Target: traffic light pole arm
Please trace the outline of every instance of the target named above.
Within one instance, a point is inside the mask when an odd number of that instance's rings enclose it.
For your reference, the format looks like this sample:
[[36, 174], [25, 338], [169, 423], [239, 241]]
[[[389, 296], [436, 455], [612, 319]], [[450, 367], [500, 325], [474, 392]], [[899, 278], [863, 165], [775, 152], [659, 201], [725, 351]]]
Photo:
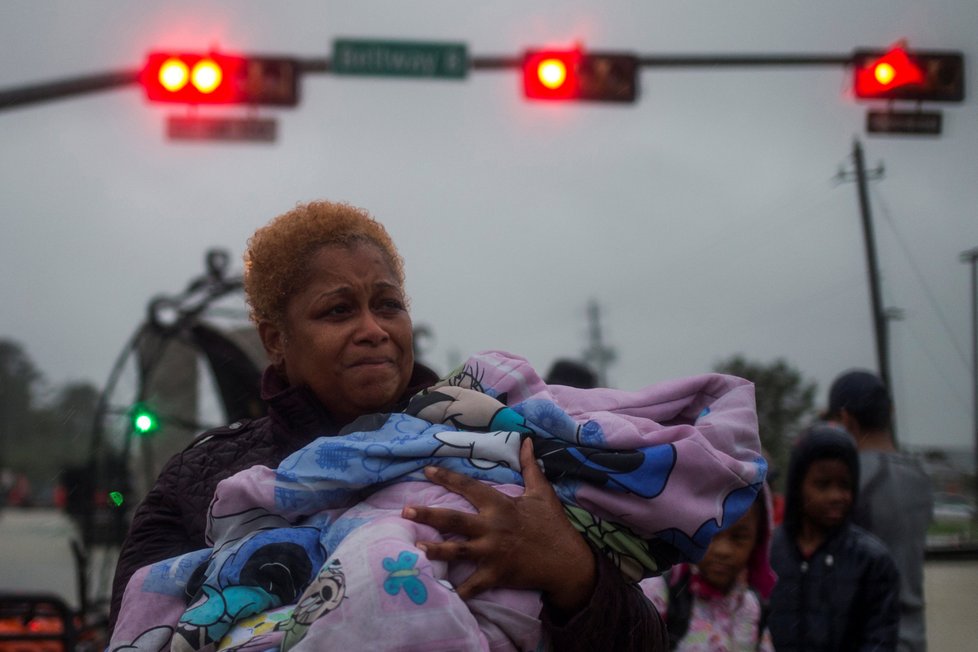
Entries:
[[780, 66], [848, 66], [853, 63], [853, 54], [837, 55], [819, 55], [789, 54], [769, 55], [759, 54], [757, 55], [666, 55], [638, 56], [638, 62], [641, 67], [751, 67], [763, 66], [767, 67]]
[[4, 110], [30, 104], [84, 94], [108, 90], [119, 87], [137, 84], [139, 79], [139, 70], [128, 70], [90, 75], [0, 90], [0, 110]]
[[[826, 54], [820, 55], [790, 54], [724, 55], [720, 54], [704, 55], [650, 55], [637, 57], [639, 66], [651, 68], [656, 67], [701, 67], [705, 68], [720, 67], [765, 67], [788, 66], [848, 66], [854, 63], [853, 53], [848, 54]], [[488, 70], [517, 69], [522, 67], [523, 57], [491, 56], [474, 56], [469, 59], [469, 68], [476, 71]], [[302, 73], [332, 73], [332, 63], [330, 58], [297, 60], [297, 70]]]
[[[650, 55], [637, 57], [639, 66], [645, 68], [702, 68], [735, 67], [819, 66], [848, 66], [854, 63], [854, 54], [824, 55], [784, 54], [730, 55], [715, 54], [711, 55]], [[139, 80], [140, 70], [122, 71], [103, 73], [5, 89], [0, 89], [0, 111], [37, 103], [137, 84]], [[474, 56], [469, 59], [469, 67], [474, 71], [517, 69], [522, 65], [522, 57], [492, 56]], [[331, 58], [296, 59], [298, 74], [328, 74], [333, 72]]]

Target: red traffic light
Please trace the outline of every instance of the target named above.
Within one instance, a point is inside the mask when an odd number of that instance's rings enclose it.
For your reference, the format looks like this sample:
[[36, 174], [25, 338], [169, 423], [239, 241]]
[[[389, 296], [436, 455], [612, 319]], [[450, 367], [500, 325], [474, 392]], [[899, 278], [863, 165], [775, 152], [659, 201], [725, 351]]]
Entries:
[[150, 101], [198, 104], [222, 104], [243, 103], [294, 106], [298, 101], [295, 63], [292, 59], [236, 56], [221, 54], [154, 52], [149, 54], [140, 79]]
[[880, 99], [959, 102], [964, 98], [963, 72], [963, 58], [961, 54], [952, 52], [908, 51], [900, 46], [885, 52], [864, 50], [854, 53], [854, 92], [856, 97], [866, 99]]
[[899, 47], [891, 50], [882, 56], [856, 69], [856, 91], [858, 97], [876, 97], [893, 90], [911, 85], [920, 85], [924, 80], [924, 74], [921, 68], [909, 58], [905, 50]]
[[525, 53], [523, 63], [523, 77], [524, 93], [527, 98], [541, 100], [580, 100], [622, 102], [634, 102], [637, 96], [637, 76], [638, 62], [636, 57], [627, 54], [595, 53], [583, 53], [580, 49], [568, 50], [538, 50]]
[[582, 55], [580, 51], [573, 50], [569, 51], [540, 51], [528, 52], [524, 58], [523, 68], [524, 90], [526, 97], [533, 99], [572, 99], [577, 97], [579, 84], [578, 69]]
[[141, 81], [149, 99], [153, 101], [191, 103], [232, 103], [244, 101], [235, 86], [234, 80], [238, 77], [245, 62], [244, 58], [213, 54], [167, 53], [150, 53], [142, 73]]

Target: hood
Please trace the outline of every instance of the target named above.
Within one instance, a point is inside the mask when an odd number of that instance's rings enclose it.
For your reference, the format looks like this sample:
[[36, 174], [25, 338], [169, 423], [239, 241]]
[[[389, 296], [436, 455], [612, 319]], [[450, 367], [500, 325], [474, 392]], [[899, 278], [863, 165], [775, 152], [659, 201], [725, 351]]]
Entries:
[[[768, 600], [778, 579], [770, 564], [770, 553], [773, 525], [772, 493], [765, 482], [758, 494], [756, 500], [761, 509], [758, 534], [756, 542], [747, 563], [747, 583], [764, 600]], [[689, 576], [695, 574], [693, 565], [689, 563], [681, 563], [672, 567], [669, 572], [669, 583], [674, 586], [680, 584]], [[717, 591], [704, 582], [707, 591]]]
[[850, 434], [840, 428], [824, 423], [820, 423], [803, 432], [792, 449], [789, 464], [785, 497], [784, 527], [793, 538], [800, 531], [802, 505], [801, 496], [801, 483], [807, 470], [814, 461], [822, 459], [840, 459], [847, 465], [852, 475], [853, 485], [853, 505], [857, 502], [859, 482], [859, 466], [856, 446]]
[[777, 577], [770, 564], [770, 551], [773, 526], [773, 518], [772, 495], [767, 483], [765, 483], [756, 499], [762, 510], [757, 541], [748, 561], [748, 583], [764, 600], [768, 599], [777, 581]]

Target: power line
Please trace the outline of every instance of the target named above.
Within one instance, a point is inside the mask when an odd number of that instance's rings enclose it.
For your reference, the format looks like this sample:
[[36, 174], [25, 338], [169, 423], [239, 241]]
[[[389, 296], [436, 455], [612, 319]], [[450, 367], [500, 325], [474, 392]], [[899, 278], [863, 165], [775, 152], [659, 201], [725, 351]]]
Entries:
[[887, 204], [879, 192], [873, 189], [874, 196], [881, 208], [883, 215], [890, 227], [895, 238], [902, 250], [913, 273], [922, 287], [925, 295], [930, 305], [947, 334], [952, 346], [956, 351], [965, 369], [969, 369], [968, 357], [956, 341], [948, 319], [927, 283], [906, 242], [893, 219]]
[[943, 379], [951, 393], [963, 404], [964, 409], [968, 409], [968, 399], [961, 395], [958, 390], [958, 385], [950, 378], [945, 374], [945, 367], [941, 365], [926, 345], [924, 339], [913, 325], [913, 320], [907, 320], [906, 323], [908, 329], [924, 354], [932, 364], [939, 376]]

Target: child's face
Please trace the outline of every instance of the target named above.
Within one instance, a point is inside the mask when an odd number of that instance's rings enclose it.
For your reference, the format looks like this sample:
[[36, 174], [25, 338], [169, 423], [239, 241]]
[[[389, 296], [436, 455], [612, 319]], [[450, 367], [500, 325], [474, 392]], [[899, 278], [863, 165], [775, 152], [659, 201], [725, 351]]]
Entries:
[[725, 592], [730, 589], [741, 572], [745, 569], [756, 541], [759, 523], [758, 508], [752, 508], [731, 527], [714, 536], [702, 560], [697, 564], [702, 578], [717, 589]]
[[804, 519], [821, 529], [831, 529], [837, 527], [843, 523], [850, 510], [853, 499], [852, 479], [849, 468], [841, 459], [821, 459], [815, 461], [809, 466], [801, 486], [802, 510]]

